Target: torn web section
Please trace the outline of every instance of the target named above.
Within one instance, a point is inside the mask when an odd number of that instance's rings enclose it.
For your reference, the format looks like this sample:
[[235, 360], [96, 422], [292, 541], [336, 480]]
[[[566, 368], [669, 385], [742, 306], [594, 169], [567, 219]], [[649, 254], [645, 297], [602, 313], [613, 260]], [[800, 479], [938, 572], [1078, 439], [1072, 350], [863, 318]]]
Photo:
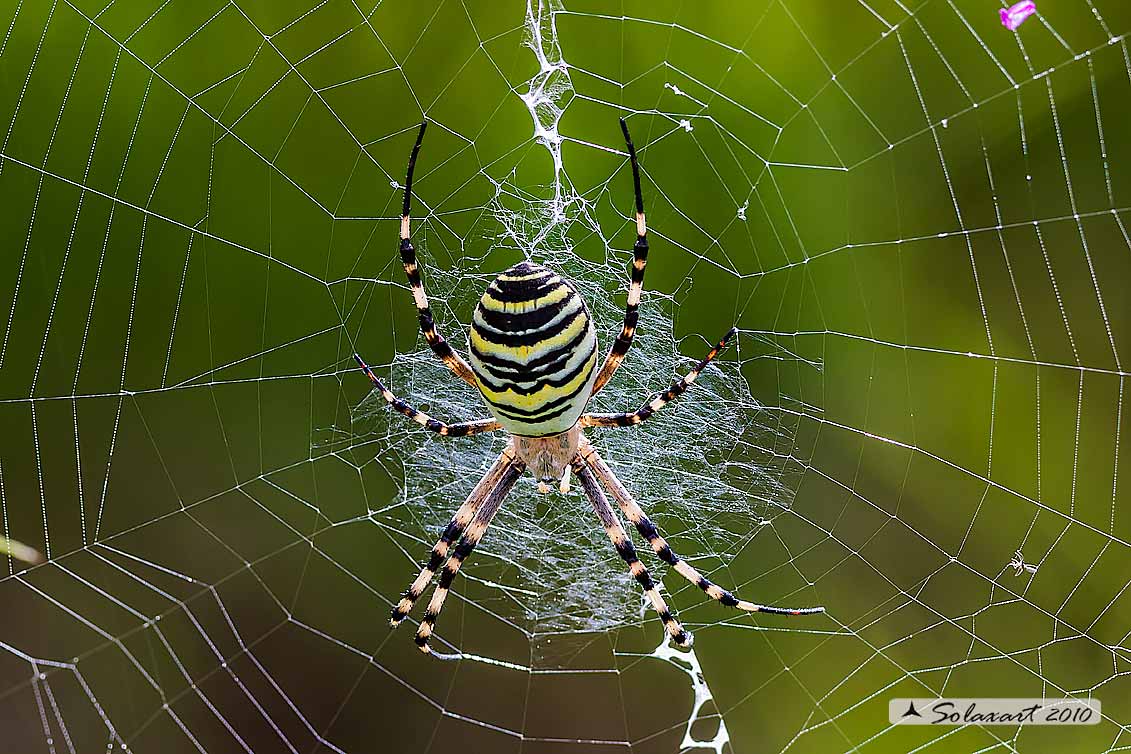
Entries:
[[[639, 427], [586, 431], [615, 472], [685, 557], [708, 575], [727, 562], [791, 502], [794, 481], [781, 448], [790, 446], [789, 427], [775, 424], [751, 395], [735, 358], [760, 348], [747, 340], [706, 370], [687, 393]], [[569, 653], [567, 635], [590, 634], [641, 623], [658, 637], [663, 633], [653, 611], [645, 608], [639, 588], [612, 547], [576, 481], [568, 494], [538, 494], [533, 478], [526, 474], [510, 495], [470, 560], [461, 569], [461, 577], [476, 583], [474, 608], [518, 627], [531, 638], [535, 662], [557, 663], [555, 643]], [[426, 432], [391, 410], [378, 393], [371, 393], [355, 408], [352, 443], [365, 446], [365, 454], [403, 478], [403, 495], [395, 506], [374, 506], [373, 522], [391, 531], [405, 549], [405, 584], [452, 514], [507, 442], [505, 432], [451, 440]], [[489, 237], [480, 229], [488, 253], [445, 270], [431, 267], [427, 234], [419, 233], [422, 261], [433, 310], [458, 316], [441, 327], [454, 346], [466, 354], [465, 323], [495, 270], [486, 270], [482, 258], [498, 259], [492, 252], [535, 248], [530, 257], [562, 274], [577, 286], [599, 328], [602, 358], [623, 322], [629, 250], [610, 248], [605, 262], [584, 261], [569, 248], [570, 223], [586, 228], [584, 211], [557, 227], [538, 205], [514, 211], [498, 205], [493, 213], [506, 232]], [[677, 343], [673, 323], [681, 304], [671, 297], [647, 291], [642, 302], [638, 335], [626, 361], [605, 390], [588, 407], [593, 411], [632, 411], [686, 373], [710, 347], [709, 341]], [[445, 422], [465, 421], [489, 415], [477, 393], [458, 382], [421, 342], [418, 352], [396, 355], [387, 376], [390, 389], [407, 402]], [[625, 521], [649, 570], [672, 591], [693, 589], [693, 601], [705, 600], [699, 590], [665, 568]], [[459, 646], [459, 627], [439, 620], [438, 635]], [[469, 591], [456, 582], [455, 595]], [[728, 588], [733, 579], [716, 576]]]

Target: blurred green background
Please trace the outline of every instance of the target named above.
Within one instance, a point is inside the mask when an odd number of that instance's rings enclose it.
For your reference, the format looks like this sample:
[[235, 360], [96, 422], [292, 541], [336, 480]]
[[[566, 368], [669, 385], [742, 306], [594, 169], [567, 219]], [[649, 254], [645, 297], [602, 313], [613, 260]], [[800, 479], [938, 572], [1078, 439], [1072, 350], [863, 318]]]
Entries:
[[[538, 3], [323, 0], [0, 0], [0, 329], [0, 489], [4, 534], [47, 555], [45, 566], [0, 561], [0, 751], [310, 751], [669, 752], [706, 739], [731, 752], [1108, 752], [1131, 746], [1131, 526], [1124, 391], [1130, 357], [1131, 61], [1131, 6], [1121, 0], [1049, 0], [1014, 34], [985, 0]], [[655, 616], [629, 612], [588, 631], [541, 632], [516, 603], [491, 602], [491, 579], [515, 588], [525, 581], [490, 559], [457, 585], [439, 630], [464, 651], [518, 665], [434, 662], [385, 626], [387, 613], [443, 519], [407, 515], [406, 467], [435, 511], [452, 510], [474, 479], [429, 486], [428, 460], [397, 458], [392, 439], [350, 422], [369, 385], [350, 366], [354, 349], [403, 376], [422, 363], [412, 304], [395, 252], [400, 180], [421, 117], [432, 123], [418, 172], [416, 233], [438, 290], [440, 323], [457, 343], [475, 295], [443, 295], [469, 283], [471, 292], [528, 252], [506, 228], [508, 205], [552, 207], [556, 192], [571, 197], [557, 239], [596, 279], [578, 280], [622, 306], [630, 244], [631, 184], [615, 119], [626, 115], [641, 153], [652, 250], [646, 286], [669, 300], [679, 350], [692, 357], [733, 323], [743, 330], [735, 364], [784, 442], [776, 459], [792, 480], [769, 527], [703, 568], [754, 600], [826, 605], [827, 616], [799, 621], [731, 616], [683, 584], [666, 584], [697, 638], [695, 660], [714, 698], [699, 710], [685, 665], [649, 657], [660, 637]], [[1098, 696], [1106, 719], [1089, 728], [890, 728], [887, 698], [935, 696]], [[720, 515], [683, 524], [682, 550], [701, 542], [697, 526], [752, 532], [760, 523]], [[560, 134], [561, 174], [535, 131], [531, 108]], [[592, 516], [577, 494], [553, 501], [578, 530]], [[673, 499], [641, 499], [663, 521]], [[1035, 574], [1007, 567], [1018, 547]], [[634, 589], [626, 579], [589, 588]], [[579, 562], [611, 553], [578, 549]]]

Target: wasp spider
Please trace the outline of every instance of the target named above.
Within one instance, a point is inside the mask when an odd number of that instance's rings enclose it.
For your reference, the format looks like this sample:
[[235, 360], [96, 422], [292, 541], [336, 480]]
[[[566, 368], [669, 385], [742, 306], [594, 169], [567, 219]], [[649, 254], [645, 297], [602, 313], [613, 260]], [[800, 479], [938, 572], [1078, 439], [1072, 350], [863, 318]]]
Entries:
[[586, 427], [624, 427], [639, 424], [686, 391], [737, 331], [733, 328], [688, 374], [634, 412], [607, 414], [583, 413], [589, 399], [606, 385], [628, 352], [635, 333], [648, 250], [639, 172], [634, 146], [624, 120], [620, 121], [632, 167], [635, 191], [637, 236], [623, 328], [600, 365], [596, 333], [586, 305], [571, 283], [545, 267], [524, 261], [504, 271], [488, 286], [475, 311], [470, 330], [471, 365], [462, 359], [437, 330], [424, 288], [410, 234], [411, 179], [427, 123], [422, 124], [409, 159], [400, 230], [400, 254], [418, 310], [421, 329], [433, 352], [460, 378], [480, 391], [494, 418], [450, 424], [432, 418], [396, 397], [357, 354], [354, 359], [392, 408], [439, 435], [458, 437], [503, 429], [512, 435], [504, 451], [456, 512], [431, 551], [431, 557], [392, 610], [391, 625], [395, 628], [408, 614], [442, 566], [440, 578], [415, 636], [416, 645], [427, 654], [437, 618], [459, 569], [481, 539], [502, 502], [524, 471], [530, 469], [544, 493], [553, 481], [566, 493], [572, 468], [614, 546], [654, 607], [673, 641], [687, 647], [692, 639], [665, 603], [606, 496], [606, 490], [659, 558], [720, 603], [746, 611], [788, 615], [822, 613], [823, 608], [780, 608], [744, 601], [706, 579], [674, 552], [645, 513], [581, 432]]

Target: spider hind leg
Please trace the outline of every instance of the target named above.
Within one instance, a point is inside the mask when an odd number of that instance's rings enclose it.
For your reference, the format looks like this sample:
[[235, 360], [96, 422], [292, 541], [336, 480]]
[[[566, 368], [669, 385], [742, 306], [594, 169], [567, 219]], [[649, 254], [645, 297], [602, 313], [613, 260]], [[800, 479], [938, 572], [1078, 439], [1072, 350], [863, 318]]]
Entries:
[[643, 563], [638, 558], [633, 545], [589, 467], [579, 459], [573, 463], [573, 470], [618, 553], [628, 566], [631, 573], [641, 587], [662, 621], [667, 633], [677, 645], [685, 648], [691, 646], [693, 639], [692, 635], [684, 629], [667, 605]]
[[396, 628], [412, 610], [416, 602], [431, 582], [436, 572], [448, 559], [452, 544], [458, 541], [475, 518], [482, 504], [498, 486], [508, 468], [516, 462], [513, 448], [509, 445], [476, 486], [453, 516], [439, 539], [433, 547], [429, 559], [411, 585], [403, 592], [400, 600], [393, 608], [390, 618], [390, 628]]
[[415, 642], [423, 653], [432, 653], [429, 641], [435, 629], [435, 624], [455, 577], [463, 563], [481, 539], [504, 500], [526, 468], [525, 462], [513, 457], [505, 466], [497, 481], [483, 499], [471, 522], [467, 527], [462, 540], [445, 563], [438, 583], [415, 636]]
[[586, 441], [578, 454], [586, 469], [591, 469], [615, 498], [624, 515], [634, 524], [640, 534], [648, 541], [656, 555], [689, 581], [695, 584], [710, 597], [726, 606], [749, 612], [796, 616], [824, 613], [825, 607], [788, 608], [760, 604], [738, 599], [734, 594], [711, 582], [686, 561], [675, 553], [643, 510], [591, 445]]

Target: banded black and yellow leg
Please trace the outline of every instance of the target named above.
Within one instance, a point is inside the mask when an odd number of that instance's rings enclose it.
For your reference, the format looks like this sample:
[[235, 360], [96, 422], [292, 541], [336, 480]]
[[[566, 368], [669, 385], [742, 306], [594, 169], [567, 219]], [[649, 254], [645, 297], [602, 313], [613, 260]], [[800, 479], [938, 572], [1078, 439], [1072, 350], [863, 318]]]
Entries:
[[621, 333], [616, 338], [609, 353], [596, 378], [591, 394], [596, 394], [604, 387], [620, 365], [632, 344], [638, 322], [638, 308], [641, 295], [649, 248], [646, 236], [646, 226], [641, 187], [639, 168], [635, 148], [629, 133], [626, 121], [622, 118], [620, 123], [625, 139], [633, 174], [635, 197], [635, 218], [637, 238], [633, 248], [634, 256], [624, 322]]
[[824, 612], [824, 607], [786, 608], [759, 604], [739, 599], [730, 592], [711, 582], [675, 553], [639, 505], [599, 455], [590, 443], [584, 441], [579, 449], [579, 456], [614, 497], [625, 516], [634, 524], [638, 531], [649, 543], [656, 555], [689, 581], [697, 585], [710, 597], [729, 607], [735, 607], [743, 611], [785, 615], [808, 615]]
[[473, 387], [477, 387], [477, 381], [470, 367], [465, 361], [438, 332], [423, 284], [410, 231], [411, 189], [415, 164], [426, 128], [427, 122], [422, 122], [409, 160], [404, 190], [400, 235], [399, 251], [419, 315], [420, 328], [433, 352], [459, 377]]
[[434, 631], [436, 621], [450, 590], [452, 583], [462, 564], [480, 541], [505, 498], [526, 468], [525, 461], [512, 457], [503, 469], [493, 487], [486, 495], [463, 534], [463, 538], [447, 559], [432, 597], [416, 633], [415, 642], [422, 652], [431, 653], [429, 641]]
[[439, 421], [409, 405], [392, 393], [376, 376], [372, 370], [358, 355], [354, 354], [355, 360], [376, 388], [393, 409], [416, 422], [427, 429], [443, 436], [460, 437], [494, 431], [501, 428], [501, 424], [492, 419], [486, 419], [450, 424]]
[[585, 414], [579, 419], [582, 427], [622, 427], [636, 425], [646, 420], [666, 405], [677, 398], [693, 385], [700, 374], [726, 346], [731, 338], [737, 333], [737, 328], [732, 328], [691, 371], [681, 379], [676, 381], [664, 392], [658, 395], [635, 412], [627, 413]]
[[578, 459], [573, 464], [574, 471], [615, 548], [627, 565], [661, 619], [667, 632], [678, 645], [684, 647], [691, 646], [692, 635], [684, 629], [675, 617], [658, 591], [646, 568], [638, 558], [632, 543], [588, 465]]
[[431, 551], [429, 559], [413, 582], [404, 592], [400, 601], [393, 607], [389, 625], [394, 628], [410, 613], [415, 603], [430, 583], [435, 573], [447, 559], [452, 543], [459, 540], [473, 520], [481, 507], [516, 460], [516, 456], [512, 442], [504, 451], [476, 486], [451, 519]]

